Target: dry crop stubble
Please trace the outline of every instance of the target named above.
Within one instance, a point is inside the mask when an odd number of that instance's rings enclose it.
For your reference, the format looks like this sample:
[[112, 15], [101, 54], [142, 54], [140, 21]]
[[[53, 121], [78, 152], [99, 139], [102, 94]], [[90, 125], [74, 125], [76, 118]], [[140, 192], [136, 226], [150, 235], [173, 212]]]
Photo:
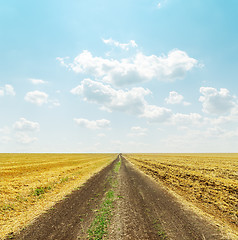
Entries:
[[130, 161], [145, 173], [162, 182], [170, 189], [176, 192], [190, 202], [194, 203], [199, 208], [213, 216], [223, 224], [228, 226], [237, 232], [238, 228], [238, 154], [126, 154], [127, 159]]
[[29, 223], [37, 216], [47, 209], [53, 206], [58, 201], [75, 189], [79, 187], [94, 174], [110, 163], [116, 158], [117, 154], [0, 154], [0, 239], [3, 239], [6, 234], [17, 231], [22, 227]]

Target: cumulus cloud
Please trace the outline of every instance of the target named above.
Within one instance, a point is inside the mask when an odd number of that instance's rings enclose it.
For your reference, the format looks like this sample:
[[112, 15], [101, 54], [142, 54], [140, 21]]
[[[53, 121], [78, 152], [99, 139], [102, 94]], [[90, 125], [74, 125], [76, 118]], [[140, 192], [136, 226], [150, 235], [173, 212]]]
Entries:
[[204, 134], [208, 137], [218, 137], [225, 134], [226, 132], [227, 131], [219, 127], [215, 126], [216, 127], [208, 128]]
[[66, 61], [70, 58], [68, 57], [57, 57], [56, 60], [59, 61], [62, 66], [68, 67], [68, 64], [64, 61]]
[[165, 99], [166, 103], [169, 104], [178, 104], [182, 102], [184, 98], [183, 96], [174, 91], [172, 91], [169, 93], [169, 97]]
[[20, 118], [20, 120], [15, 122], [13, 126], [14, 129], [18, 131], [28, 131], [30, 132], [35, 131], [39, 131], [40, 129], [40, 124], [37, 122], [30, 121], [24, 118]]
[[28, 133], [22, 132], [18, 132], [16, 135], [16, 140], [18, 143], [25, 144], [29, 144], [34, 142], [38, 140], [36, 137], [32, 137], [27, 134]]
[[32, 84], [37, 85], [43, 84], [47, 83], [47, 82], [41, 79], [29, 78], [29, 80]]
[[208, 87], [200, 87], [200, 92], [203, 96], [200, 97], [199, 100], [202, 104], [203, 108], [203, 112], [211, 114], [218, 114], [216, 115], [230, 113], [232, 109], [236, 106], [237, 106], [236, 99], [234, 96], [231, 96], [229, 90], [222, 88], [221, 88], [219, 92], [216, 88]]
[[27, 93], [24, 98], [25, 100], [26, 101], [35, 104], [39, 106], [42, 106], [44, 104], [48, 104], [49, 108], [58, 107], [60, 106], [60, 103], [58, 99], [51, 99], [47, 93], [41, 91], [35, 90], [37, 91], [32, 91]]
[[132, 114], [139, 114], [143, 113], [144, 106], [146, 103], [144, 97], [149, 94], [151, 94], [150, 90], [139, 87], [140, 88], [133, 88], [127, 91], [120, 90], [116, 90], [110, 86], [88, 79], [84, 79], [77, 87], [71, 90], [71, 94], [81, 95], [84, 99], [86, 101], [99, 104], [102, 107], [100, 108], [111, 112], [114, 110], [131, 113]]
[[147, 56], [141, 53], [137, 53], [135, 57], [129, 58], [125, 58], [120, 60], [101, 58], [103, 57], [94, 57], [89, 51], [85, 50], [74, 59], [73, 63], [69, 64], [65, 63], [63, 58], [57, 58], [61, 63], [71, 69], [77, 73], [82, 73], [90, 75], [105, 82], [118, 86], [125, 86], [129, 84], [139, 83], [155, 79], [159, 81], [168, 81], [166, 82], [174, 81], [178, 79], [182, 79], [188, 71], [198, 65], [198, 61], [195, 59], [188, 56], [186, 52], [176, 49], [169, 52], [168, 56], [157, 56], [155, 55]]
[[5, 86], [5, 91], [6, 95], [8, 95], [15, 96], [16, 94], [13, 87], [11, 85], [7, 84]]
[[24, 98], [25, 100], [26, 101], [37, 105], [40, 106], [44, 104], [47, 104], [48, 102], [48, 94], [47, 94], [44, 92], [43, 92], [36, 90], [37, 91], [32, 91], [27, 93]]
[[110, 121], [106, 119], [94, 120], [90, 120], [82, 118], [77, 119], [75, 118], [74, 120], [77, 124], [78, 125], [81, 127], [82, 127], [94, 130], [97, 129], [109, 128], [110, 126]]
[[84, 79], [78, 86], [71, 90], [72, 95], [73, 94], [82, 96], [85, 101], [98, 104], [102, 110], [106, 110], [110, 112], [115, 111], [125, 112], [131, 114], [141, 117], [145, 118], [152, 122], [162, 122], [167, 120], [172, 114], [171, 110], [163, 107], [159, 107], [154, 105], [149, 105], [145, 99], [145, 96], [150, 95], [151, 91], [147, 89], [140, 87], [129, 90], [117, 90], [108, 85], [88, 79]]
[[141, 114], [141, 118], [142, 117], [146, 118], [149, 122], [164, 122], [169, 120], [172, 115], [172, 111], [169, 109], [162, 107], [161, 107], [154, 105], [147, 105], [149, 104], [145, 105], [145, 106], [143, 114]]
[[184, 98], [184, 97], [175, 91], [171, 91], [169, 94], [169, 97], [167, 98], [165, 98], [165, 102], [168, 104], [183, 104], [185, 106], [191, 105], [190, 103], [183, 100]]
[[0, 129], [0, 133], [6, 136], [1, 136], [0, 138], [0, 142], [3, 143], [7, 143], [14, 140], [18, 143], [23, 144], [29, 144], [38, 140], [37, 137], [34, 136], [36, 132], [38, 132], [40, 129], [40, 124], [37, 122], [30, 121], [24, 118], [20, 118], [19, 120], [14, 123], [11, 127], [6, 126]]
[[0, 96], [8, 95], [11, 96], [15, 96], [16, 94], [14, 89], [12, 85], [8, 84], [4, 84], [6, 85], [4, 87], [0, 87]]
[[204, 120], [206, 123], [214, 126], [215, 125], [217, 126], [227, 124], [225, 125], [229, 125], [233, 123], [237, 123], [238, 121], [238, 115], [237, 115], [229, 114], [231, 115], [224, 116], [220, 116], [216, 118], [204, 118]]
[[171, 118], [171, 123], [177, 125], [186, 125], [184, 126], [191, 125], [196, 125], [200, 124], [200, 126], [203, 122], [203, 118], [200, 114], [196, 113], [183, 114], [181, 113], [175, 113], [177, 114], [173, 114], [173, 116]]
[[110, 39], [102, 39], [104, 43], [110, 45], [121, 48], [122, 49], [127, 51], [131, 48], [135, 48], [138, 47], [138, 46], [134, 40], [131, 40], [127, 43], [121, 43], [112, 39], [113, 38], [108, 38]]
[[130, 133], [127, 135], [132, 136], [145, 136], [147, 133], [148, 128], [147, 130], [147, 128], [143, 128], [139, 126], [134, 126], [133, 128], [132, 126]]

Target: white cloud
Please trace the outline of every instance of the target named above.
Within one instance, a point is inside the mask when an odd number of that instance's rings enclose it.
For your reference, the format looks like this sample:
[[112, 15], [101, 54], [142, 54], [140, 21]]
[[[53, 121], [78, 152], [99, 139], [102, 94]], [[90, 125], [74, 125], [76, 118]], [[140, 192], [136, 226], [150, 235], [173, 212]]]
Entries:
[[230, 113], [233, 108], [237, 105], [236, 101], [236, 97], [230, 95], [229, 89], [221, 88], [219, 92], [216, 88], [208, 87], [200, 87], [200, 92], [203, 96], [200, 97], [199, 100], [202, 104], [203, 108], [203, 112], [211, 114], [223, 114]]
[[60, 106], [60, 103], [58, 99], [50, 99], [47, 93], [41, 91], [35, 90], [37, 91], [32, 91], [27, 93], [24, 98], [26, 100], [24, 101], [30, 102], [39, 106], [42, 106], [44, 104], [48, 104], [49, 108], [58, 107]]
[[59, 107], [61, 105], [58, 99], [51, 99], [47, 102], [49, 102], [51, 108], [54, 107]]
[[118, 111], [127, 112], [133, 114], [142, 114], [146, 103], [144, 97], [149, 94], [151, 94], [150, 90], [142, 88], [133, 88], [127, 91], [113, 89], [111, 86], [102, 84], [102, 83], [90, 80], [91, 79], [84, 79], [77, 87], [71, 90], [71, 93], [83, 96], [84, 100], [89, 102], [96, 103], [102, 106], [101, 109], [109, 111], [117, 110]]
[[78, 86], [71, 90], [71, 94], [79, 95], [83, 97], [84, 101], [95, 103], [101, 105], [101, 109], [109, 111], [109, 112], [116, 111], [124, 112], [146, 118], [147, 119], [152, 122], [160, 122], [167, 121], [172, 114], [171, 110], [166, 108], [160, 107], [153, 105], [149, 105], [145, 99], [145, 96], [151, 94], [151, 91], [149, 89], [145, 89], [141, 87], [135, 88], [130, 89], [132, 90], [116, 90], [108, 85], [88, 79], [84, 79]]
[[28, 131], [30, 132], [35, 131], [39, 131], [40, 129], [40, 124], [38, 122], [34, 122], [27, 120], [24, 118], [20, 118], [20, 120], [15, 122], [13, 126], [14, 129], [18, 131]]
[[36, 90], [37, 91], [32, 91], [27, 93], [24, 98], [25, 100], [26, 101], [37, 105], [40, 106], [44, 104], [47, 104], [48, 102], [48, 94], [47, 94], [44, 92], [43, 92]]
[[233, 137], [237, 138], [238, 136], [238, 128], [234, 129], [236, 130], [229, 131], [225, 131], [224, 136], [225, 134], [225, 137], [233, 138]]
[[219, 127], [211, 127], [213, 128], [208, 128], [205, 133], [206, 136], [209, 137], [218, 137], [226, 133], [227, 132], [223, 129]]
[[95, 129], [99, 129], [108, 128], [110, 127], [110, 121], [106, 119], [95, 120], [91, 120], [91, 121], [87, 119], [81, 118], [77, 119], [74, 119], [74, 120], [77, 124], [78, 125], [81, 127], [82, 127], [95, 130]]
[[5, 86], [5, 91], [6, 95], [8, 95], [15, 96], [16, 94], [13, 87], [11, 85], [7, 84]]
[[4, 128], [0, 128], [0, 134], [1, 134], [0, 138], [0, 142], [4, 144], [5, 144], [11, 141], [13, 139], [9, 136], [11, 133], [11, 129], [7, 126], [2, 127]]
[[172, 115], [172, 111], [169, 109], [163, 107], [159, 107], [154, 105], [150, 105], [146, 104], [145, 107], [143, 114], [141, 114], [141, 118], [142, 117], [146, 118], [149, 122], [165, 122], [169, 120]]
[[182, 102], [184, 98], [183, 96], [174, 91], [172, 91], [169, 93], [169, 97], [165, 99], [165, 100], [167, 104], [178, 104], [182, 103]]
[[103, 133], [100, 133], [96, 136], [101, 137], [105, 137], [107, 135]]
[[40, 126], [38, 122], [36, 122], [30, 121], [24, 118], [20, 118], [19, 120], [14, 123], [11, 127], [6, 126], [0, 129], [0, 133], [6, 135], [4, 136], [0, 136], [0, 142], [3, 143], [13, 142], [14, 139], [17, 143], [24, 144], [29, 144], [33, 142], [38, 140], [35, 136], [31, 136], [33, 135], [40, 130]]
[[68, 67], [68, 64], [64, 62], [66, 61], [64, 60], [68, 60], [70, 58], [68, 57], [57, 57], [56, 60], [58, 60], [62, 66]]
[[8, 95], [13, 96], [17, 95], [16, 94], [14, 89], [12, 85], [8, 84], [4, 84], [6, 85], [4, 87], [0, 87], [0, 96]]
[[149, 129], [145, 128], [142, 128], [138, 126], [134, 126], [133, 128], [132, 126], [130, 133], [127, 135], [132, 136], [143, 136], [147, 135], [147, 130]]
[[185, 114], [179, 113], [175, 113], [177, 114], [173, 114], [173, 116], [171, 118], [171, 123], [177, 125], [181, 126], [182, 125], [188, 126], [189, 125], [201, 125], [203, 122], [203, 118], [200, 114], [196, 113]]
[[25, 144], [29, 144], [34, 142], [38, 140], [36, 137], [32, 137], [27, 134], [28, 133], [22, 132], [18, 132], [16, 135], [16, 140], [18, 143]]
[[5, 134], [9, 134], [11, 131], [9, 127], [6, 126], [0, 129], [0, 133]]
[[29, 80], [32, 84], [36, 85], [43, 84], [47, 83], [47, 82], [41, 79], [29, 78]]
[[12, 140], [11, 137], [7, 136], [4, 136], [0, 137], [0, 142], [4, 144], [8, 143]]
[[238, 115], [235, 115], [231, 114], [227, 116], [220, 116], [216, 118], [204, 118], [204, 120], [206, 123], [214, 126], [214, 125], [218, 126], [224, 124], [228, 124], [237, 123], [238, 121]]
[[69, 64], [65, 63], [63, 58], [57, 58], [61, 63], [71, 69], [77, 73], [82, 73], [90, 75], [105, 82], [118, 86], [125, 86], [129, 84], [139, 83], [155, 79], [159, 81], [165, 81], [169, 82], [174, 81], [178, 79], [182, 79], [188, 71], [198, 65], [198, 61], [195, 59], [188, 56], [186, 52], [176, 49], [169, 52], [168, 56], [155, 56], [157, 55], [146, 56], [141, 53], [136, 54], [136, 56], [131, 58], [126, 58], [119, 60], [111, 59], [107, 59], [100, 57], [93, 57], [89, 51], [85, 50], [74, 59], [73, 63]]
[[102, 39], [104, 43], [110, 45], [121, 48], [122, 49], [127, 51], [131, 48], [135, 48], [138, 47], [138, 46], [134, 40], [131, 40], [127, 43], [121, 43], [112, 39], [113, 38], [108, 38], [110, 39]]
[[181, 103], [185, 106], [190, 106], [192, 104], [189, 102], [184, 101]]
[[165, 98], [165, 102], [168, 104], [183, 104], [184, 106], [188, 106], [192, 104], [183, 100], [184, 98], [184, 97], [175, 91], [172, 91], [169, 93], [169, 97], [167, 98]]
[[233, 128], [235, 129], [230, 130], [226, 128], [223, 128], [219, 126], [210, 126], [212, 127], [208, 127], [202, 132], [201, 130], [201, 135], [202, 133], [204, 137], [209, 138], [213, 138], [217, 140], [218, 138], [222, 139], [223, 138], [226, 142], [226, 140], [230, 141], [231, 140], [235, 137], [236, 139], [238, 136], [238, 128]]

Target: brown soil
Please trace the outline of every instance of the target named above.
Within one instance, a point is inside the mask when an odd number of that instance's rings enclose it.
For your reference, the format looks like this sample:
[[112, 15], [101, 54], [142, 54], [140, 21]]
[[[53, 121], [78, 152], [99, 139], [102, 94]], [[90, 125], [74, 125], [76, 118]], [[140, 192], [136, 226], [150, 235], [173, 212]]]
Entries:
[[203, 219], [190, 210], [184, 208], [181, 203], [164, 188], [144, 174], [133, 167], [132, 164], [122, 157], [121, 166], [118, 173], [114, 173], [113, 169], [115, 164], [120, 158], [119, 156], [115, 161], [93, 177], [82, 187], [70, 195], [64, 200], [58, 203], [51, 209], [37, 219], [29, 226], [16, 235], [12, 234], [9, 238], [20, 240], [47, 240], [51, 239], [56, 240], [87, 239], [87, 230], [95, 217], [96, 211], [94, 211], [102, 202], [104, 198], [105, 192], [112, 188], [107, 178], [112, 175], [117, 181], [117, 185], [114, 189], [116, 197], [114, 204], [113, 214], [110, 225], [108, 229], [107, 239], [117, 240], [124, 239], [144, 240], [151, 239], [198, 240], [216, 240], [223, 239], [217, 227]]

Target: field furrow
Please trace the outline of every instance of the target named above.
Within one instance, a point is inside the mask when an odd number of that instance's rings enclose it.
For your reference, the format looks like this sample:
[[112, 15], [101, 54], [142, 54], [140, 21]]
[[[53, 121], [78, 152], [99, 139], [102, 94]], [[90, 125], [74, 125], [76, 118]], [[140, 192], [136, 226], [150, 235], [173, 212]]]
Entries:
[[180, 194], [187, 200], [196, 204], [201, 209], [227, 223], [233, 228], [238, 229], [238, 154], [156, 154], [127, 154], [126, 157], [129, 160], [145, 173], [162, 182], [169, 188]]

